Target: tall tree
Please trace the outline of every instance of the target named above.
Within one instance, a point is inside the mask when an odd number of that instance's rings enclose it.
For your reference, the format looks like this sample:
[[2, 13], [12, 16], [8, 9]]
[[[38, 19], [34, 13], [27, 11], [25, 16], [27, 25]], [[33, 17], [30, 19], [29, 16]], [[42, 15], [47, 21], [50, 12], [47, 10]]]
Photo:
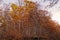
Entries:
[[[7, 30], [8, 28], [7, 32], [5, 31], [3, 36], [3, 33], [1, 37], [3, 37], [1, 39], [5, 38], [3, 39], [8, 40], [12, 40], [12, 39], [16, 40], [20, 40], [21, 37], [22, 39], [25, 38], [37, 37], [41, 38], [39, 39], [42, 40], [42, 38], [45, 40], [45, 39], [48, 40], [60, 40], [60, 34], [59, 25], [58, 25], [53, 21], [51, 19], [49, 12], [48, 12], [44, 10], [40, 10], [42, 9], [38, 10], [37, 8], [37, 4], [30, 1], [26, 1], [25, 3], [27, 4], [24, 6], [18, 6], [14, 4], [11, 5], [12, 10], [9, 12], [9, 14], [12, 20], [8, 21], [8, 25], [7, 28], [8, 26]], [[6, 23], [5, 21], [4, 23]], [[8, 16], [7, 15], [7, 17], [8, 17]], [[6, 20], [6, 19], [5, 18], [5, 20]], [[4, 27], [5, 27], [5, 26], [4, 25]], [[3, 30], [2, 29], [2, 31], [3, 31]]]

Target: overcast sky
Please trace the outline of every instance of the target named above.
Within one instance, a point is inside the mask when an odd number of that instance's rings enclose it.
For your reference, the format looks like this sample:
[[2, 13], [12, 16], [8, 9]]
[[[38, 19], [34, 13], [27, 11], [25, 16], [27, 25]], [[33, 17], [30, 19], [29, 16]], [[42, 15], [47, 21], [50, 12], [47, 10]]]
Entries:
[[[44, 8], [52, 2], [52, 0], [48, 1], [50, 0], [48, 0], [44, 2], [44, 0], [33, 0], [31, 1], [36, 2], [41, 5], [41, 9], [45, 10], [45, 9], [50, 12], [51, 12], [52, 15], [53, 13], [52, 19], [57, 21], [57, 23], [58, 21], [60, 25], [60, 0], [58, 1], [59, 2], [52, 7], [50, 8]], [[18, 1], [16, 0], [3, 0], [5, 4], [6, 2], [6, 4], [13, 3], [18, 4]], [[23, 1], [21, 0], [20, 0], [21, 2]]]

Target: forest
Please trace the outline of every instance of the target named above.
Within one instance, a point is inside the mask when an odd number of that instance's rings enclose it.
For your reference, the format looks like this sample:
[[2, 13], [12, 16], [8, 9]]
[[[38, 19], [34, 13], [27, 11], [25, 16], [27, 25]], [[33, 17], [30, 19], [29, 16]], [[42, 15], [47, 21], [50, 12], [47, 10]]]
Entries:
[[15, 4], [11, 4], [11, 11], [9, 7], [8, 9], [8, 5], [7, 8], [3, 11], [4, 10], [0, 9], [0, 40], [60, 40], [60, 25], [52, 20], [51, 21], [51, 16], [49, 12], [45, 10], [42, 10], [37, 8], [38, 6], [39, 5], [35, 3], [30, 1], [24, 0], [25, 4], [24, 6], [19, 6]]

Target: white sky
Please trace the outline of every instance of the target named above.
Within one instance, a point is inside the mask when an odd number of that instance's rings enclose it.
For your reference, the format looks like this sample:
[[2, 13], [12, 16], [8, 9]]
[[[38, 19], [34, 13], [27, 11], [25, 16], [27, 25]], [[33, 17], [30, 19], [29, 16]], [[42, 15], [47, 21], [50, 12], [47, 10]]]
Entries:
[[18, 4], [18, 1], [16, 0], [3, 0], [4, 2], [4, 3], [8, 4], [13, 3]]
[[[51, 8], [46, 9], [50, 12], [51, 12], [52, 15], [53, 13], [52, 19], [59, 23], [60, 25], [60, 0], [59, 1], [56, 5]], [[41, 5], [41, 9], [45, 9], [45, 6], [48, 5], [49, 5], [50, 1], [43, 2], [43, 0], [31, 0], [35, 2], [37, 1], [37, 3], [38, 3]], [[13, 3], [18, 4], [18, 1], [16, 0], [3, 0], [5, 3], [10, 4], [8, 3]], [[22, 2], [22, 1], [21, 0], [21, 2]]]

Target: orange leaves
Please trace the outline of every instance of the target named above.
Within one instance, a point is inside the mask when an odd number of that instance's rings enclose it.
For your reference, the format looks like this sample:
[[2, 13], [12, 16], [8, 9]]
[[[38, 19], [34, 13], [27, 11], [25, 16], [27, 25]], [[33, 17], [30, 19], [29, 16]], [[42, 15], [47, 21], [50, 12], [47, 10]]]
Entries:
[[13, 11], [10, 12], [11, 17], [14, 21], [18, 21], [19, 19], [19, 15], [16, 14], [20, 12], [18, 10], [17, 12], [18, 6], [14, 4], [11, 5]]
[[[17, 6], [16, 4], [12, 4], [11, 7], [12, 9], [9, 14], [8, 12], [8, 15], [6, 15], [8, 18], [7, 17], [6, 19], [10, 18], [8, 19], [13, 19], [11, 20], [7, 20], [8, 26], [7, 24], [6, 29], [8, 30], [6, 34], [6, 35], [10, 36], [14, 36], [15, 38], [21, 40], [18, 38], [24, 37], [25, 34], [25, 37], [30, 37], [28, 36], [33, 37], [36, 35], [37, 37], [41, 37], [42, 34], [42, 37], [46, 37], [46, 38], [50, 35], [52, 34], [48, 34], [52, 32], [54, 34], [56, 31], [56, 27], [57, 29], [58, 30], [57, 26], [58, 27], [51, 19], [49, 15], [47, 16], [45, 15], [49, 13], [48, 12], [44, 10], [45, 11], [41, 10], [37, 10], [36, 4], [30, 1], [25, 0], [26, 2], [25, 1], [26, 5], [22, 6]], [[0, 17], [0, 22], [4, 23], [5, 24], [6, 24], [5, 19], [3, 17]], [[9, 18], [8, 16], [9, 16], [11, 17]], [[60, 31], [58, 31], [59, 33], [60, 33]], [[36, 33], [37, 31], [37, 35]], [[2, 20], [3, 20], [3, 21], [2, 22]], [[5, 26], [4, 27], [5, 29]], [[49, 39], [49, 38], [48, 37], [48, 39]]]
[[15, 21], [18, 21], [20, 19], [18, 15], [16, 15], [12, 10], [10, 13], [11, 18]]
[[29, 0], [27, 4], [29, 5], [22, 6], [20, 7], [14, 4], [11, 5], [13, 11], [11, 12], [10, 13], [10, 14], [14, 21], [15, 19], [16, 21], [22, 19], [20, 18], [24, 19], [22, 18], [28, 18], [29, 14], [29, 12], [35, 8], [36, 7], [34, 3], [33, 2], [29, 2]]
[[26, 11], [30, 12], [32, 10], [36, 8], [36, 4], [32, 2], [27, 1], [29, 2], [27, 3], [26, 4]]

